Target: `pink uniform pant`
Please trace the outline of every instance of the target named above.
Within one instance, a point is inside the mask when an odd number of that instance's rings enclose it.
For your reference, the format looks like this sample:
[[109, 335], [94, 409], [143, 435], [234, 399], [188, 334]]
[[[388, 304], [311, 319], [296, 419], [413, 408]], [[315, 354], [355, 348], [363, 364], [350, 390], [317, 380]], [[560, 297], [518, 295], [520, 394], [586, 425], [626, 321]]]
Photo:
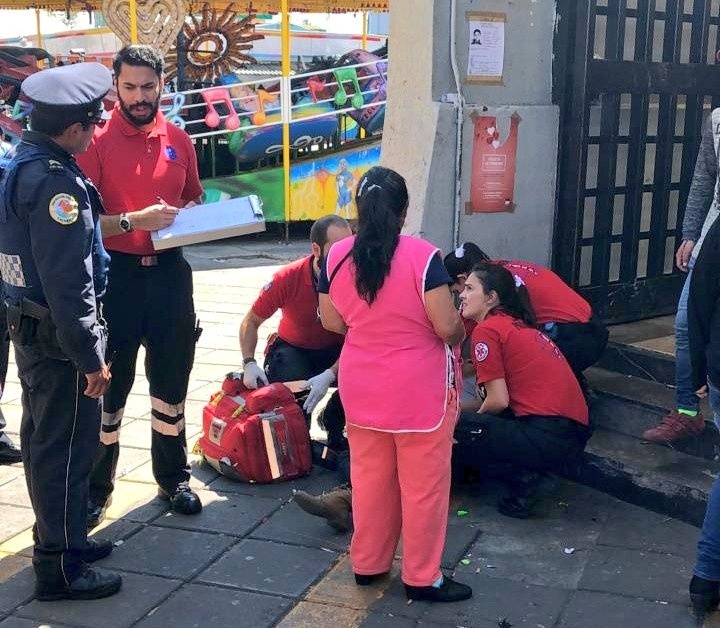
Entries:
[[347, 423], [347, 432], [350, 448], [354, 534], [351, 543], [350, 556], [354, 572], [363, 575], [379, 574], [390, 570], [401, 533], [403, 542], [402, 581], [410, 586], [429, 586], [441, 576], [440, 566], [445, 540], [448, 515], [453, 431], [458, 417], [457, 394], [451, 389], [447, 409], [440, 426], [433, 432], [390, 433], [362, 428]]

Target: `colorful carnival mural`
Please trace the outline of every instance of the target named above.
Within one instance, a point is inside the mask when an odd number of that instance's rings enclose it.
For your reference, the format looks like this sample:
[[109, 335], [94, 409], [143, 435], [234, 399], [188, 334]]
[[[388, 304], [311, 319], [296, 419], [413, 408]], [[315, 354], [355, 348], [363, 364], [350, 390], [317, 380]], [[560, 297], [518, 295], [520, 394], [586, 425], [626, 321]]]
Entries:
[[[291, 202], [290, 221], [314, 220], [324, 215], [335, 213], [347, 218], [356, 218], [357, 212], [354, 200], [355, 185], [364, 171], [380, 163], [380, 144], [339, 152], [302, 162], [291, 166]], [[256, 194], [263, 200], [266, 222], [284, 222], [283, 201], [283, 168], [271, 168], [228, 176], [202, 180], [205, 191], [205, 202], [213, 202], [246, 195]]]

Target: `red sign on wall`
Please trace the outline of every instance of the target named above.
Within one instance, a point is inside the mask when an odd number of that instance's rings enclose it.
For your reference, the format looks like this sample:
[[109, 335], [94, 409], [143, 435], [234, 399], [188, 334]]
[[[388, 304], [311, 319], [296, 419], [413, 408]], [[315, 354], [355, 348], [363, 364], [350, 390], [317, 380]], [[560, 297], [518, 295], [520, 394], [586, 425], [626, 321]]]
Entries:
[[466, 206], [466, 213], [512, 211], [514, 207], [514, 191], [518, 135], [518, 129], [521, 118], [516, 111], [511, 117], [510, 133], [503, 143], [500, 139], [496, 118], [492, 116], [482, 116], [475, 114], [471, 116], [474, 126], [474, 135], [471, 180], [470, 202]]

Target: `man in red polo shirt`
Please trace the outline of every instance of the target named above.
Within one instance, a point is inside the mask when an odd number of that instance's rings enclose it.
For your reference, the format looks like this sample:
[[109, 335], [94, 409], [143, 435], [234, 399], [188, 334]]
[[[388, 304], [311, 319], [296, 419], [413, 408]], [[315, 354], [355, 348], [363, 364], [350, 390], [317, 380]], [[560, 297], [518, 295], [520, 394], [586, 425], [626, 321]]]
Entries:
[[162, 498], [169, 500], [173, 510], [183, 514], [197, 514], [203, 507], [198, 497], [188, 486], [189, 475], [185, 433], [184, 404], [199, 329], [195, 318], [191, 269], [178, 248], [156, 253], [149, 232], [171, 225], [180, 207], [194, 205], [203, 197], [193, 144], [185, 132], [166, 122], [158, 107], [163, 88], [162, 57], [149, 46], [131, 45], [119, 51], [113, 62], [118, 102], [107, 125], [97, 129], [88, 151], [78, 157], [79, 164], [101, 192], [107, 214], [100, 217], [104, 243], [111, 256], [109, 286], [104, 301], [104, 314], [110, 330], [109, 349], [113, 379], [104, 397], [100, 448], [90, 480], [89, 528], [101, 522], [110, 499], [119, 452], [118, 438], [126, 401], [134, 381], [137, 354], [141, 343], [146, 349], [145, 368], [150, 387], [153, 471]]
[[[280, 269], [263, 289], [240, 325], [240, 345], [243, 357], [245, 385], [252, 389], [269, 382], [307, 380], [310, 392], [303, 409], [309, 414], [323, 397], [336, 378], [338, 360], [344, 337], [328, 331], [322, 326], [318, 312], [317, 281], [323, 259], [334, 243], [353, 234], [346, 220], [336, 215], [328, 215], [319, 219], [312, 225], [310, 234], [312, 254]], [[279, 309], [283, 311], [277, 333], [266, 350], [265, 371], [256, 364], [255, 353], [260, 325]], [[339, 434], [329, 434], [329, 443], [342, 435], [342, 426]]]

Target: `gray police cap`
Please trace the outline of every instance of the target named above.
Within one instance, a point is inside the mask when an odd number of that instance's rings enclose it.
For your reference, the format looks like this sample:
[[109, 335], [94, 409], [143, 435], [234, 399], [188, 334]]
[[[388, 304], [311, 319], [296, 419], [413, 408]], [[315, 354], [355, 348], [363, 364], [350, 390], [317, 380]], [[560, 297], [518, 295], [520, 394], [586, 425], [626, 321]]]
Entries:
[[30, 75], [21, 83], [21, 90], [34, 105], [49, 108], [76, 108], [86, 106], [96, 102], [104, 97], [112, 86], [112, 76], [109, 70], [100, 63], [88, 62], [46, 69]]

